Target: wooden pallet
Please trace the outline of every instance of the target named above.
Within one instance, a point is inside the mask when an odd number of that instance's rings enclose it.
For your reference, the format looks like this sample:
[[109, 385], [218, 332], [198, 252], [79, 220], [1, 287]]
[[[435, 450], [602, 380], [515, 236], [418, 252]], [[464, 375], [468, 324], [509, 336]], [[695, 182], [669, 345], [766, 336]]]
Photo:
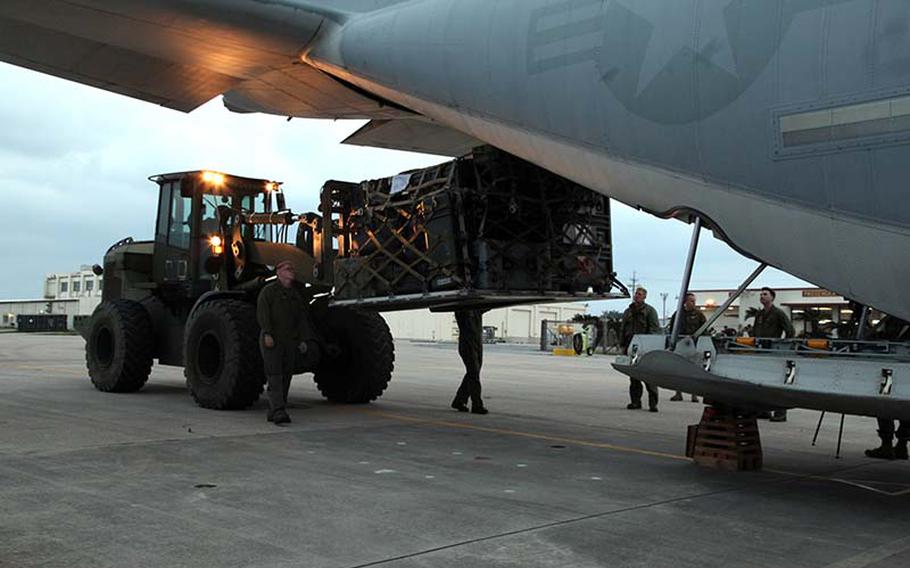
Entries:
[[687, 454], [699, 465], [720, 469], [739, 471], [753, 471], [762, 469], [762, 451], [759, 432], [755, 415], [733, 411], [721, 411], [711, 407], [707, 407], [699, 424], [690, 426], [687, 442]]

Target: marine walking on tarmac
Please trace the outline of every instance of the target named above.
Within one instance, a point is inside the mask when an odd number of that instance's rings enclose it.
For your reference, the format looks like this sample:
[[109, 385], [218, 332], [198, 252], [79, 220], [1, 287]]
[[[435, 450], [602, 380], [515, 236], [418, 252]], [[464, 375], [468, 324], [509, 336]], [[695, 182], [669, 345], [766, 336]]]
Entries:
[[[640, 287], [635, 290], [632, 302], [623, 314], [621, 322], [621, 339], [623, 352], [626, 353], [634, 335], [639, 334], [655, 334], [661, 331], [656, 310], [645, 302], [647, 295], [647, 290]], [[630, 396], [631, 402], [627, 405], [628, 409], [642, 409], [643, 382], [630, 377]], [[658, 392], [656, 387], [643, 383], [648, 393], [649, 409], [652, 413], [658, 411]]]
[[[751, 335], [756, 338], [769, 338], [780, 339], [781, 337], [790, 338], [794, 337], [795, 331], [789, 318], [779, 307], [775, 306], [776, 292], [768, 287], [762, 287], [759, 298], [762, 308], [756, 315]], [[769, 416], [772, 422], [783, 422], [787, 420], [787, 409], [777, 409]], [[759, 414], [760, 419], [769, 417], [767, 413]]]
[[320, 348], [310, 313], [310, 298], [303, 287], [295, 282], [295, 269], [290, 261], [284, 260], [276, 266], [277, 280], [266, 285], [260, 293], [257, 306], [257, 318], [261, 329], [260, 344], [267, 381], [267, 394], [269, 407], [267, 420], [278, 425], [291, 422], [286, 409], [291, 379], [295, 368], [314, 369], [319, 360]]
[[470, 399], [471, 405], [470, 411], [475, 414], [487, 414], [488, 411], [484, 405], [481, 397], [482, 391], [480, 376], [483, 356], [483, 334], [482, 317], [485, 310], [470, 309], [455, 311], [455, 318], [459, 329], [458, 350], [466, 371], [451, 406], [460, 412], [465, 412], [469, 410], [467, 404]]
[[[680, 330], [680, 335], [685, 336], [690, 336], [695, 334], [706, 321], [706, 317], [696, 306], [696, 298], [695, 294], [691, 292], [687, 292], [684, 299], [683, 310], [683, 317]], [[669, 400], [674, 401], [679, 401], [683, 400], [683, 395], [681, 391], [677, 391]], [[676, 313], [674, 313], [669, 320], [669, 328], [672, 332], [675, 324]], [[691, 397], [691, 402], [699, 402], [698, 397], [694, 393]]]

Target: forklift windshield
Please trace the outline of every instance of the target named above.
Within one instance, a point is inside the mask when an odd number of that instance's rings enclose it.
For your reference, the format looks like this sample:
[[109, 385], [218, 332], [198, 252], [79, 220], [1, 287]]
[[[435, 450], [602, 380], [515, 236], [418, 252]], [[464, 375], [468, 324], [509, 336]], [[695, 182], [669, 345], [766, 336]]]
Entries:
[[[274, 211], [273, 195], [280, 191], [280, 184], [267, 180], [242, 177], [208, 171], [183, 173], [180, 183], [181, 194], [185, 197], [200, 196], [200, 236], [212, 235], [218, 232], [218, 208], [226, 208], [243, 214], [268, 213]], [[268, 225], [242, 226], [244, 238], [273, 241], [274, 231]], [[232, 225], [234, 220], [229, 218], [228, 225]]]

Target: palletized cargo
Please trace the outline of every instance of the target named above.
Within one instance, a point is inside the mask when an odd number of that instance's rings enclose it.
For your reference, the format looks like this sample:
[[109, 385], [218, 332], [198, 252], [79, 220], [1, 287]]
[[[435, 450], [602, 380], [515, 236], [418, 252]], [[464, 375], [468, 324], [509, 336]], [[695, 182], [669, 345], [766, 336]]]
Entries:
[[495, 148], [482, 147], [468, 156], [437, 166], [392, 177], [355, 184], [326, 184], [322, 203], [332, 205], [332, 211], [323, 210], [324, 219], [332, 218], [337, 229], [338, 249], [334, 265], [336, 302], [368, 305], [378, 309], [403, 309], [429, 306], [444, 310], [455, 299], [462, 308], [468, 296], [476, 306], [500, 306], [512, 303], [557, 301], [588, 296], [601, 299], [627, 294], [613, 273], [609, 199]]

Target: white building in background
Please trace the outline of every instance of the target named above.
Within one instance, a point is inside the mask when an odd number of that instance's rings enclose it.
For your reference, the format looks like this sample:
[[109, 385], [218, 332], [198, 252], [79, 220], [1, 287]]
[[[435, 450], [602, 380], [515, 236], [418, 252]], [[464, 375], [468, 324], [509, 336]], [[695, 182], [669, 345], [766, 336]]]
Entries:
[[[837, 294], [821, 288], [774, 288], [776, 295], [775, 304], [779, 307], [790, 317], [797, 335], [810, 332], [813, 324], [826, 328], [845, 320], [849, 320], [852, 314], [848, 300]], [[762, 309], [759, 299], [760, 288], [746, 290], [726, 311], [712, 327], [719, 332], [726, 326], [738, 330], [755, 323], [753, 318], [746, 319], [750, 308]], [[698, 308], [709, 318], [736, 291], [727, 289], [718, 290], [693, 290]]]
[[90, 266], [83, 265], [78, 272], [53, 273], [46, 276], [44, 287], [44, 299], [61, 299], [100, 298], [103, 279], [103, 276], [95, 275]]
[[16, 326], [17, 315], [67, 314], [67, 327], [72, 330], [74, 316], [90, 315], [101, 300], [101, 292], [103, 277], [95, 275], [89, 266], [82, 266], [79, 271], [49, 274], [45, 278], [43, 289], [43, 298], [11, 300], [0, 300], [0, 327], [12, 328]]
[[0, 300], [0, 328], [16, 328], [17, 316], [24, 315], [63, 314], [67, 315], [67, 327], [72, 330], [73, 317], [80, 315], [80, 304], [78, 299], [64, 300], [26, 299], [22, 300]]
[[[496, 327], [496, 337], [509, 341], [523, 343], [535, 343], [539, 340], [542, 321], [570, 321], [574, 315], [587, 313], [587, 305], [583, 303], [557, 303], [553, 304], [516, 306], [491, 310], [483, 315], [483, 325]], [[382, 314], [389, 326], [392, 334], [396, 339], [407, 339], [431, 341], [452, 341], [458, 338], [458, 330], [453, 313], [434, 313], [425, 309], [394, 312], [386, 312]]]
[[44, 294], [45, 299], [60, 300], [75, 300], [79, 302], [79, 315], [90, 315], [101, 301], [103, 276], [95, 275], [90, 266], [83, 265], [78, 272], [48, 274], [45, 279]]
[[[0, 327], [15, 327], [17, 315], [66, 314], [68, 328], [73, 329], [73, 317], [91, 315], [101, 300], [103, 277], [95, 275], [89, 266], [82, 266], [79, 271], [48, 274], [45, 279], [43, 299], [9, 300], [0, 300]], [[496, 327], [496, 337], [516, 342], [536, 343], [539, 339], [542, 320], [555, 321], [569, 321], [574, 315], [587, 313], [586, 303], [558, 303], [554, 304], [517, 306], [492, 310], [483, 315], [483, 325]], [[453, 313], [433, 313], [426, 309], [383, 313], [394, 338], [433, 341], [452, 341], [457, 339], [458, 332]]]

